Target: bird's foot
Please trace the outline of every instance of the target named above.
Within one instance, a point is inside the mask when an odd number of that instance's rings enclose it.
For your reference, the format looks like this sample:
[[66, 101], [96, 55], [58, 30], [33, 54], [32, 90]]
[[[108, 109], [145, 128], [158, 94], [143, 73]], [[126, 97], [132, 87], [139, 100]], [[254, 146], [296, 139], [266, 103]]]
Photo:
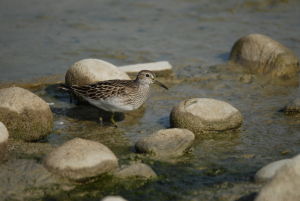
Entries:
[[118, 126], [114, 119], [114, 112], [111, 116], [110, 121], [116, 129], [117, 127], [118, 129]]
[[114, 119], [112, 119], [110, 120], [114, 127], [117, 128], [118, 128], [118, 126]]

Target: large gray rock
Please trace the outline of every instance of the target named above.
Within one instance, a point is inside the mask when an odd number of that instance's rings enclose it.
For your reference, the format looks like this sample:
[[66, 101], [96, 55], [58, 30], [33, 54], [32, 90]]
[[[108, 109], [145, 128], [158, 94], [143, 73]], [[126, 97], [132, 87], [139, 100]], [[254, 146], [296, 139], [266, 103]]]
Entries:
[[17, 87], [11, 87], [9, 88], [0, 89], [0, 119], [6, 126], [9, 132], [11, 137], [27, 141], [31, 141], [40, 139], [47, 135], [52, 129], [53, 121], [53, 115], [48, 104], [43, 100], [39, 97], [31, 92], [25, 89]]
[[196, 134], [211, 132], [222, 131], [238, 128], [242, 123], [243, 119], [241, 113], [235, 108], [229, 104], [223, 101], [213, 99], [203, 98], [193, 98], [181, 102], [176, 106], [172, 110], [170, 118], [171, 127], [184, 128], [191, 130]]
[[255, 175], [255, 181], [258, 182], [266, 182], [272, 179], [278, 170], [292, 160], [290, 159], [285, 159], [277, 161], [276, 161], [269, 164], [260, 169]]
[[125, 178], [136, 177], [140, 177], [148, 179], [155, 178], [157, 177], [156, 173], [153, 171], [151, 167], [143, 163], [132, 163], [132, 164], [122, 167], [114, 173], [114, 177], [115, 176], [119, 178]]
[[65, 83], [68, 85], [81, 85], [94, 83], [100, 81], [116, 79], [130, 79], [128, 75], [124, 72], [118, 69], [117, 67], [110, 63], [97, 59], [83, 59], [73, 64], [68, 70], [65, 76]]
[[163, 129], [158, 131], [154, 133], [149, 136], [139, 140], [136, 142], [135, 147], [137, 152], [146, 153], [150, 153], [159, 156], [170, 157], [183, 155], [186, 150], [190, 148], [195, 138], [194, 134], [190, 131], [186, 129], [182, 129], [174, 128], [172, 129]]
[[290, 162], [286, 163], [283, 167], [278, 170], [274, 177], [269, 183], [264, 186], [255, 200], [256, 201], [299, 201], [300, 195], [299, 187], [300, 185], [300, 155], [297, 156], [293, 158], [292, 158]]
[[241, 38], [233, 45], [230, 56], [230, 60], [234, 62], [242, 65], [248, 72], [262, 74], [269, 74], [273, 77], [277, 77], [286, 78], [295, 77], [299, 71], [300, 67], [299, 64], [299, 60], [292, 51], [287, 48], [278, 42], [274, 40], [267, 36], [259, 34], [251, 34]]
[[1, 161], [6, 158], [5, 157], [7, 153], [7, 149], [8, 139], [9, 136], [8, 131], [5, 126], [1, 121], [0, 123], [0, 161]]
[[112, 151], [102, 144], [97, 142], [83, 139], [79, 138], [76, 138], [65, 143], [50, 153], [46, 158], [44, 162], [45, 167], [50, 171], [61, 176], [66, 177], [72, 180], [78, 180], [86, 178], [92, 177], [115, 170], [118, 166], [118, 161], [116, 157]]

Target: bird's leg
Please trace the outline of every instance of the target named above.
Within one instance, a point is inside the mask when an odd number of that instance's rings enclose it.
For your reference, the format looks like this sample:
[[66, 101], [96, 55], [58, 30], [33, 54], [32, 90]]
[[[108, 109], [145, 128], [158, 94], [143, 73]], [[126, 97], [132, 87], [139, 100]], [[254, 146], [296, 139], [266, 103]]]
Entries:
[[70, 92], [69, 97], [69, 102], [72, 103], [73, 103], [73, 96]]
[[101, 116], [99, 116], [99, 122], [102, 127], [103, 125], [103, 117]]
[[113, 111], [112, 114], [110, 118], [110, 121], [114, 126], [116, 129], [118, 127], [114, 119], [114, 117], [115, 113]]

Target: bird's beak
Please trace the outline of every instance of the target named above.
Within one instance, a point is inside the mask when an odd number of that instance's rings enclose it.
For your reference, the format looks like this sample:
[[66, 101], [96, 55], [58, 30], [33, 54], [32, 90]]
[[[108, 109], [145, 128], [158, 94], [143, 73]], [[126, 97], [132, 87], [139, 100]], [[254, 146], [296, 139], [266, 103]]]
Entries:
[[154, 84], [156, 84], [166, 89], [167, 91], [168, 89], [168, 87], [167, 87], [163, 84], [160, 82], [156, 80], [154, 80]]

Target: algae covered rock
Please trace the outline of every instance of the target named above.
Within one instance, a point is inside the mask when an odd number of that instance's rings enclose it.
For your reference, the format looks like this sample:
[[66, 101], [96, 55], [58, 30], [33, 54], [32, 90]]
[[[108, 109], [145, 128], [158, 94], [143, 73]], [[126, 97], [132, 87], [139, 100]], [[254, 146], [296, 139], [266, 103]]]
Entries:
[[269, 182], [263, 187], [255, 200], [256, 201], [299, 201], [300, 195], [299, 187], [300, 185], [300, 155], [297, 156], [293, 158], [281, 168], [278, 170], [272, 180]]
[[82, 85], [94, 83], [100, 81], [116, 79], [130, 79], [128, 75], [124, 72], [118, 69], [118, 67], [117, 67], [112, 64], [102, 60], [96, 59], [83, 59], [73, 64], [68, 70], [65, 76], [65, 83], [68, 85]]
[[255, 175], [255, 181], [258, 182], [266, 182], [272, 179], [278, 170], [292, 160], [290, 159], [285, 159], [277, 161], [276, 161], [269, 164], [261, 168]]
[[174, 129], [163, 129], [156, 132], [148, 136], [137, 141], [135, 145], [136, 151], [142, 153], [150, 153], [159, 156], [170, 157], [183, 155], [186, 150], [190, 148], [195, 138], [194, 134], [190, 131], [186, 129], [172, 128]]
[[248, 72], [260, 74], [269, 74], [273, 77], [288, 78], [295, 77], [300, 69], [299, 60], [292, 51], [283, 45], [267, 36], [260, 34], [250, 34], [239, 39], [233, 46], [231, 50], [230, 56], [230, 60], [243, 66]]
[[53, 115], [48, 104], [43, 100], [39, 97], [31, 92], [25, 89], [17, 87], [11, 87], [9, 88], [0, 89], [0, 119], [6, 126], [10, 134], [10, 136], [16, 139], [21, 139], [27, 141], [31, 141], [40, 139], [46, 136], [52, 129], [53, 119]]
[[50, 153], [46, 158], [44, 162], [45, 167], [51, 172], [61, 176], [66, 177], [72, 180], [78, 180], [96, 176], [115, 170], [118, 166], [118, 160], [112, 151], [102, 144], [98, 142], [83, 139], [79, 138], [76, 138], [65, 143]]
[[185, 128], [190, 130], [197, 134], [205, 133], [210, 132], [215, 132], [224, 131], [232, 129], [237, 128], [242, 124], [243, 118], [240, 112], [236, 108], [229, 104], [223, 101], [213, 99], [203, 98], [193, 98], [181, 102], [176, 106], [172, 110], [170, 117], [170, 122], [172, 127]]
[[8, 136], [9, 137], [8, 131], [5, 126], [1, 121], [0, 123], [0, 161], [4, 159], [5, 159], [5, 158], [7, 151]]
[[129, 165], [122, 167], [114, 173], [114, 177], [115, 176], [119, 178], [123, 178], [138, 177], [149, 179], [158, 177], [157, 176], [156, 173], [153, 171], [151, 167], [143, 163], [140, 163], [136, 162], [138, 163], [133, 163]]

